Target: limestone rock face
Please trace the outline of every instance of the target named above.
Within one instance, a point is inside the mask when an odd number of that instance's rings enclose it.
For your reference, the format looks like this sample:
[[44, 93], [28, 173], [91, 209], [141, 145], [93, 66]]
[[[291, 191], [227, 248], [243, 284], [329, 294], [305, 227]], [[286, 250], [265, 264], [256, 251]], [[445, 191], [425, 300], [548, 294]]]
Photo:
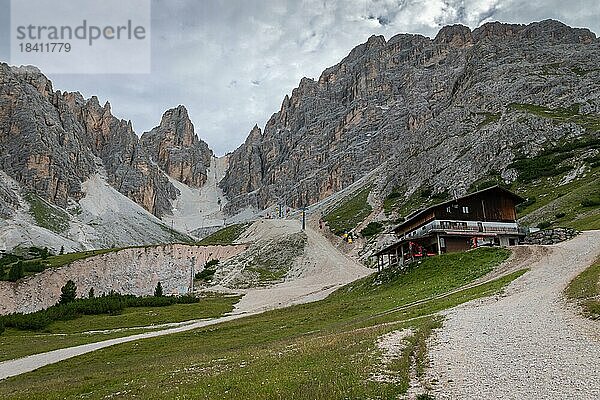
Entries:
[[78, 93], [68, 93], [64, 95], [70, 110], [82, 124], [85, 131], [86, 140], [94, 155], [102, 160], [102, 164], [108, 175], [109, 184], [157, 216], [161, 216], [171, 210], [171, 201], [176, 198], [178, 192], [158, 167], [151, 160], [144, 146], [142, 146], [129, 121], [120, 120], [112, 115], [110, 104], [100, 105], [96, 97], [86, 100]]
[[[109, 183], [115, 188], [157, 216], [170, 212], [172, 200], [176, 198], [178, 192], [158, 166], [153, 163], [150, 156], [140, 142], [129, 121], [121, 120], [112, 115], [110, 104], [100, 105], [96, 96], [86, 101], [81, 94], [54, 91], [51, 83], [40, 71], [33, 67], [12, 68], [5, 64], [0, 64], [0, 169], [17, 182], [25, 190], [34, 192], [55, 205], [66, 207], [70, 199], [77, 201], [83, 196], [81, 185], [91, 175], [101, 170], [106, 173]], [[6, 199], [0, 208], [5, 209], [11, 203], [6, 195], [1, 197]]]
[[155, 162], [170, 176], [174, 179], [192, 187], [201, 187], [206, 181], [206, 172], [213, 154], [205, 142], [198, 139], [192, 123], [184, 106], [180, 106], [165, 112], [159, 126], [143, 134], [141, 138], [141, 144]]
[[304, 78], [267, 123], [262, 133], [256, 126], [244, 144], [230, 155], [230, 167], [220, 185], [229, 198], [229, 211], [233, 212], [249, 205], [263, 208], [281, 201], [293, 206], [310, 204], [346, 187], [377, 167], [385, 164], [384, 190], [400, 187], [410, 192], [425, 184], [438, 193], [451, 187], [459, 196], [474, 181], [493, 171], [512, 176], [505, 168], [517, 155], [536, 155], [546, 146], [587, 134], [598, 135], [598, 132], [569, 121], [552, 119], [528, 110], [529, 104], [555, 109], [566, 109], [578, 104], [580, 114], [597, 116], [600, 111], [600, 43], [590, 30], [571, 28], [559, 22], [549, 20], [525, 25], [489, 23], [474, 30], [458, 25], [443, 28], [433, 40], [419, 35], [399, 34], [386, 41], [382, 36], [374, 36], [355, 48], [338, 64], [325, 70], [317, 80]]
[[11, 69], [7, 64], [0, 64], [0, 169], [23, 186], [38, 193], [50, 201], [60, 206], [66, 206], [68, 198], [81, 198], [81, 182], [95, 171], [94, 155], [89, 148], [81, 124], [71, 115], [67, 116], [63, 113], [68, 107], [61, 94], [53, 91], [51, 82], [36, 69], [31, 67]]

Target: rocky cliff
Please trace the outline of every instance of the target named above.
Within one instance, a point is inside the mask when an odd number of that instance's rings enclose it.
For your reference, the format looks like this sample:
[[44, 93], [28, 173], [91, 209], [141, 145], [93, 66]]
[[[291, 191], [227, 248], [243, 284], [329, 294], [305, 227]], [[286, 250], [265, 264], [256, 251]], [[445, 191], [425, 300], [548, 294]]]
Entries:
[[374, 36], [354, 49], [338, 64], [325, 70], [317, 80], [304, 78], [290, 96], [286, 96], [279, 111], [272, 116], [262, 132], [256, 127], [243, 145], [230, 155], [230, 168], [220, 184], [230, 200], [229, 210], [233, 211], [249, 205], [263, 208], [279, 201], [295, 206], [313, 203], [349, 185], [383, 163], [387, 163], [387, 176], [380, 190], [388, 192], [399, 187], [409, 193], [425, 185], [437, 193], [452, 188], [459, 194], [467, 190], [468, 185], [492, 171], [500, 171], [507, 180], [515, 179], [514, 171], [507, 167], [515, 157], [535, 155], [548, 146], [585, 135], [598, 135], [598, 126], [587, 122], [596, 120], [600, 111], [600, 43], [589, 30], [572, 28], [556, 21], [549, 20], [525, 25], [489, 23], [474, 30], [459, 25], [444, 27], [434, 39], [417, 35], [401, 34], [386, 40], [380, 36]]
[[0, 64], [0, 168], [24, 187], [34, 191], [57, 205], [65, 207], [70, 198], [77, 199], [81, 198], [81, 184], [95, 169], [94, 155], [89, 148], [83, 127], [72, 114], [67, 112], [68, 107], [61, 93], [53, 91], [51, 82], [34, 68], [12, 69], [5, 64]]
[[[206, 143], [198, 139], [185, 108], [180, 106], [165, 113], [160, 125], [139, 139], [133, 130], [130, 122], [116, 118], [112, 113], [110, 104], [100, 105], [97, 98], [84, 99], [80, 93], [54, 91], [52, 84], [40, 71], [33, 67], [16, 68], [0, 63], [0, 169], [26, 189], [60, 207], [66, 208], [70, 201], [77, 201], [82, 198], [81, 184], [93, 174], [102, 170], [110, 185], [158, 217], [171, 212], [171, 203], [179, 193], [165, 174], [192, 187], [201, 187], [206, 180], [206, 172], [213, 154]], [[10, 214], [10, 198], [7, 191], [0, 191], [3, 201], [0, 210], [5, 217]]]
[[197, 137], [185, 106], [179, 106], [165, 112], [159, 126], [143, 134], [141, 138], [141, 144], [163, 171], [176, 180], [192, 187], [201, 187], [207, 180], [206, 174], [213, 154], [206, 143]]

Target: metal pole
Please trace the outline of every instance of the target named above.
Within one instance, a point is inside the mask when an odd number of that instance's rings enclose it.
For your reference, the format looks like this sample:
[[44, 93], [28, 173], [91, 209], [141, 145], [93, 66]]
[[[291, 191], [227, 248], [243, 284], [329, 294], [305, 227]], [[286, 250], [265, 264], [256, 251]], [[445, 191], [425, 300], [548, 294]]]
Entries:
[[191, 261], [191, 283], [190, 287], [191, 287], [190, 293], [193, 293], [194, 289], [194, 285], [195, 267], [195, 262], [196, 258], [192, 256]]
[[306, 207], [302, 207], [302, 229], [304, 232], [306, 225]]

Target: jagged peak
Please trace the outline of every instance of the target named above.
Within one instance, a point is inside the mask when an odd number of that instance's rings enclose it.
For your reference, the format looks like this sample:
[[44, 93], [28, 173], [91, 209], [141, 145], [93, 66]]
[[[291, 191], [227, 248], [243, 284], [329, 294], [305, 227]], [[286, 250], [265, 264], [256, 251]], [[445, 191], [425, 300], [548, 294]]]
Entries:
[[366, 42], [367, 48], [377, 47], [381, 47], [385, 46], [386, 42], [385, 37], [382, 35], [371, 35]]
[[446, 44], [455, 47], [462, 47], [473, 44], [473, 38], [471, 30], [466, 26], [460, 24], [456, 24], [452, 25], [445, 26], [439, 31], [434, 40], [435, 44]]

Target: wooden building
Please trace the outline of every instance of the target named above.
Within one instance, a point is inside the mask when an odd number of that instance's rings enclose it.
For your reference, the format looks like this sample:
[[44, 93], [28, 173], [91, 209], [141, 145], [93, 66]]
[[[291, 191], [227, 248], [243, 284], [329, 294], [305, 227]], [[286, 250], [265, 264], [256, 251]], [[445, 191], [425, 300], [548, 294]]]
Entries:
[[499, 186], [495, 186], [420, 210], [409, 215], [404, 222], [393, 229], [398, 241], [374, 254], [380, 269], [387, 265], [400, 264], [419, 258], [450, 252], [464, 251], [472, 248], [495, 245], [504, 246], [516, 245], [524, 236], [524, 231], [520, 230], [517, 224], [516, 206], [525, 199]]

